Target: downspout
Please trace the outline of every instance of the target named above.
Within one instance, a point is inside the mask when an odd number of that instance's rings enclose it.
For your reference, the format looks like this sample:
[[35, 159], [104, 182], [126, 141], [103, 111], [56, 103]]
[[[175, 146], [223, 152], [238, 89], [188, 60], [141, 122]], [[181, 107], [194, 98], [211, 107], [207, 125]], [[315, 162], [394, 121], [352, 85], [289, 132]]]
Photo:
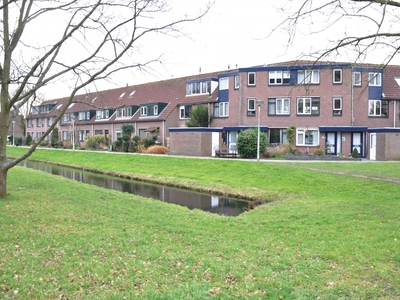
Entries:
[[393, 126], [395, 129], [396, 125], [396, 110], [397, 100], [395, 100], [393, 101], [394, 105], [394, 110], [393, 108], [394, 114]]
[[239, 83], [239, 117], [238, 115], [239, 119], [239, 126], [243, 125], [242, 124], [241, 120], [242, 112], [241, 114], [242, 108], [242, 83], [241, 76], [239, 71], [238, 69]]
[[355, 125], [354, 124], [354, 81], [354, 68], [352, 64], [351, 69], [351, 126]]
[[165, 138], [166, 134], [165, 136], [166, 130], [166, 122], [167, 121], [163, 120], [162, 125], [163, 129], [162, 136], [162, 145], [165, 146]]

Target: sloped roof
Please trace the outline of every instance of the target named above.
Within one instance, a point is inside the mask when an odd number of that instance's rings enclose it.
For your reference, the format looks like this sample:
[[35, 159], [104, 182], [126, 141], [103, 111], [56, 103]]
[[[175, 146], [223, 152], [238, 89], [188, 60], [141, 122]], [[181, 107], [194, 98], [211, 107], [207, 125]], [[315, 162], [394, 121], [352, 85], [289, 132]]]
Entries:
[[[218, 89], [215, 89], [211, 95], [186, 95], [186, 85], [187, 81], [191, 80], [207, 78], [217, 78], [220, 72], [212, 72], [214, 73], [201, 74], [142, 84], [113, 89], [94, 92], [86, 94], [78, 95], [74, 97], [74, 104], [67, 109], [67, 113], [71, 113], [89, 110], [113, 108], [114, 109], [125, 106], [139, 106], [148, 103], [167, 103], [166, 108], [157, 116], [148, 117], [149, 121], [160, 120], [165, 120], [178, 105], [190, 103], [207, 103], [216, 101], [218, 94]], [[58, 115], [62, 108], [68, 101], [69, 97], [54, 99], [43, 102], [41, 105], [52, 103], [58, 103], [50, 112], [45, 114], [48, 117]], [[135, 120], [146, 121], [146, 117], [140, 117], [137, 112], [130, 120]], [[102, 121], [115, 121], [115, 115], [111, 119]], [[38, 117], [36, 115], [30, 117]]]
[[384, 94], [383, 98], [386, 99], [396, 100], [400, 100], [400, 66], [388, 66], [384, 69], [383, 76], [383, 94]]

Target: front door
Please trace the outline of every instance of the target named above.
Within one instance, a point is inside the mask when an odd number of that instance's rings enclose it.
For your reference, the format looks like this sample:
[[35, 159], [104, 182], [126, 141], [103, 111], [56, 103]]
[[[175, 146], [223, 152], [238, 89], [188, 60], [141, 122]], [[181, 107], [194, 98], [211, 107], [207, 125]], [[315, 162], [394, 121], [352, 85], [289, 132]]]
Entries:
[[370, 136], [370, 150], [369, 148], [370, 152], [369, 155], [370, 156], [370, 160], [376, 160], [376, 133], [371, 133]]
[[362, 149], [362, 134], [360, 133], [352, 133], [352, 144], [351, 151], [354, 151], [354, 149], [357, 149], [359, 156], [361, 157], [363, 156]]
[[236, 142], [238, 134], [238, 132], [236, 131], [230, 131], [229, 134], [228, 147], [230, 151], [235, 151], [237, 150], [236, 146]]
[[336, 137], [335, 133], [327, 133], [326, 136], [326, 144], [325, 146], [326, 154], [334, 155], [336, 151], [335, 152]]

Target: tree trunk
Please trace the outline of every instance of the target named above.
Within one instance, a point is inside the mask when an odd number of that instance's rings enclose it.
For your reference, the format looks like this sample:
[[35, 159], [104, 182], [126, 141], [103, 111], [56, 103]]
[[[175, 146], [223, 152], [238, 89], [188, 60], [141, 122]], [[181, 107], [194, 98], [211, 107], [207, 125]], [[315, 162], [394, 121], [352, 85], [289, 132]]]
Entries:
[[7, 177], [8, 169], [1, 168], [0, 171], [0, 198], [2, 198], [6, 196], [7, 190]]

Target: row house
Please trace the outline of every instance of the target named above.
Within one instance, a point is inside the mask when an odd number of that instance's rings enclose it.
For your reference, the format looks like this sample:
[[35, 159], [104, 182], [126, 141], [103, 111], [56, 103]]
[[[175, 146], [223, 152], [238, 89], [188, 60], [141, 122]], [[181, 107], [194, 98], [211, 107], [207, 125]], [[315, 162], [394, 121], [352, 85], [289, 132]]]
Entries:
[[[236, 151], [236, 140], [240, 130], [260, 126], [260, 130], [268, 135], [270, 147], [286, 142], [286, 131], [289, 126], [296, 126], [294, 147], [303, 152], [313, 153], [320, 146], [327, 154], [336, 155], [342, 154], [349, 155], [356, 148], [360, 156], [381, 160], [392, 159], [400, 159], [399, 117], [400, 89], [400, 67], [396, 66], [356, 65], [348, 63], [316, 63], [304, 61], [295, 61], [265, 66], [238, 69], [220, 74], [218, 100], [214, 105], [212, 126], [216, 132], [221, 132], [223, 141], [231, 151]], [[176, 134], [185, 130], [178, 128], [171, 128], [171, 133]], [[215, 150], [216, 144], [212, 144]]]
[[[206, 74], [173, 79], [102, 91], [93, 92], [75, 96], [56, 127], [59, 131], [59, 138], [66, 145], [74, 142], [80, 146], [85, 146], [86, 135], [103, 135], [110, 146], [121, 134], [121, 128], [123, 124], [130, 124], [134, 126], [133, 134], [145, 138], [157, 135], [158, 143], [168, 146], [168, 127], [183, 126], [189, 118], [192, 107], [200, 104], [207, 105], [216, 101], [218, 93], [218, 73]], [[60, 112], [68, 102], [69, 97], [46, 101], [32, 108], [31, 114], [26, 118], [26, 134], [31, 136], [34, 140], [38, 140], [53, 123]], [[50, 135], [45, 139], [50, 140]]]
[[[303, 152], [313, 153], [317, 148], [322, 148], [327, 154], [336, 155], [343, 154], [348, 155], [356, 148], [360, 156], [379, 160], [400, 159], [400, 129], [399, 125], [400, 81], [400, 67], [360, 64], [299, 61], [282, 63], [203, 74], [86, 94], [77, 96], [57, 126], [64, 141], [71, 140], [71, 133], [75, 132], [78, 141], [82, 146], [87, 134], [104, 134], [111, 144], [120, 135], [122, 124], [133, 124], [136, 135], [143, 137], [157, 133], [160, 144], [170, 147], [170, 153], [177, 154], [207, 156], [214, 155], [214, 151], [223, 144], [232, 151], [236, 151], [236, 139], [241, 130], [257, 127], [268, 136], [269, 148], [285, 143], [287, 127], [292, 126], [296, 128], [294, 147]], [[47, 129], [68, 99], [64, 98], [44, 102], [35, 108], [27, 119], [27, 133], [36, 139]], [[186, 128], [185, 123], [190, 117], [191, 111], [198, 105], [206, 105], [209, 109], [209, 126], [205, 128]]]

